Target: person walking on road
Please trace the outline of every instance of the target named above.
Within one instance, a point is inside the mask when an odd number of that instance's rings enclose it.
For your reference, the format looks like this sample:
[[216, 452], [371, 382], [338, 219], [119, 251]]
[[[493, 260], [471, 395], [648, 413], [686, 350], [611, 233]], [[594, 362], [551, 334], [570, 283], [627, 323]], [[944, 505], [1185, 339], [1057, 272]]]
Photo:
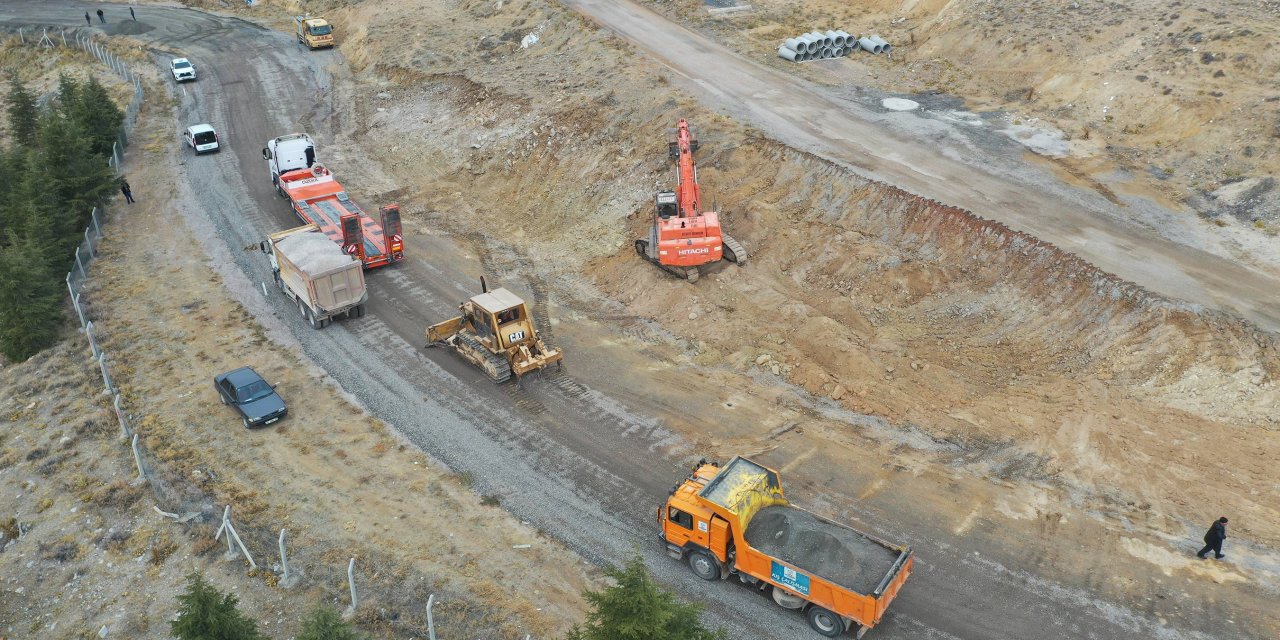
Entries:
[[92, 24], [91, 18], [90, 14], [86, 11], [84, 15], [85, 18], [88, 25], [91, 26]]
[[131, 17], [132, 20], [136, 22], [136, 15], [133, 7], [130, 7], [129, 9]]
[[126, 180], [122, 178], [121, 183], [121, 193], [126, 197], [126, 202], [130, 204], [136, 202], [132, 196], [131, 189], [129, 184]]
[[1224, 557], [1222, 550], [1222, 543], [1226, 539], [1225, 526], [1229, 519], [1225, 517], [1221, 517], [1214, 522], [1204, 536], [1205, 546], [1196, 554], [1199, 558], [1204, 559], [1206, 554], [1212, 549], [1215, 553], [1215, 558], [1220, 559]]
[[102, 23], [105, 24], [106, 22], [103, 10], [99, 9], [96, 11], [97, 15]]

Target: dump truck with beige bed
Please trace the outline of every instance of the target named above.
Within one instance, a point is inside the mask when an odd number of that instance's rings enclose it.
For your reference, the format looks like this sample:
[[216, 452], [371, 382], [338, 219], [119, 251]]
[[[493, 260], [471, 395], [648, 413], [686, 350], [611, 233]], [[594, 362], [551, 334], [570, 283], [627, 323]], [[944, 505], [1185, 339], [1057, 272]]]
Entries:
[[317, 225], [310, 224], [272, 234], [259, 248], [270, 257], [275, 282], [284, 293], [298, 305], [299, 312], [313, 328], [320, 329], [338, 316], [358, 317], [363, 315], [368, 296], [361, 261], [350, 255], [326, 236]]

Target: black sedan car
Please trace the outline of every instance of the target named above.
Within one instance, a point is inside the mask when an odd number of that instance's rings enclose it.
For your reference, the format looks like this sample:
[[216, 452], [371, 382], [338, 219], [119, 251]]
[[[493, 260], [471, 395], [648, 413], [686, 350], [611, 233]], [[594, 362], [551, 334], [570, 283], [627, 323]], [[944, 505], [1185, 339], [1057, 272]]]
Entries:
[[269, 425], [281, 420], [287, 413], [287, 408], [283, 400], [275, 391], [256, 371], [248, 366], [219, 375], [214, 378], [215, 387], [223, 403], [233, 406], [242, 416], [242, 422], [246, 428]]

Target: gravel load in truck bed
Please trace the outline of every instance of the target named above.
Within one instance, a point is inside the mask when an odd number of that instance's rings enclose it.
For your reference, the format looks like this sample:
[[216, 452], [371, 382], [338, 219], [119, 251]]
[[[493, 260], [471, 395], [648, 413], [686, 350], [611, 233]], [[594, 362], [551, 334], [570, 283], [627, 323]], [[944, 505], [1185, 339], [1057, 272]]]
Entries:
[[339, 246], [322, 233], [316, 232], [294, 233], [282, 239], [277, 244], [281, 252], [299, 269], [313, 276], [319, 275], [348, 265], [354, 261], [352, 257], [343, 252]]
[[851, 529], [824, 522], [807, 512], [788, 506], [771, 506], [763, 509], [750, 520], [745, 531], [745, 539], [755, 549], [815, 575], [861, 594], [870, 594], [888, 573], [898, 556], [898, 552], [879, 544]]

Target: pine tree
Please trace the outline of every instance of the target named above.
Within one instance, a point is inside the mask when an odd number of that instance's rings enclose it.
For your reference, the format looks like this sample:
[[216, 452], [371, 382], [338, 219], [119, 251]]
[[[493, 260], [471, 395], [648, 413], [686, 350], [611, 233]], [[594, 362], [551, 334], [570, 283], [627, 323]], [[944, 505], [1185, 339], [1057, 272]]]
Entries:
[[640, 557], [636, 556], [621, 569], [612, 569], [607, 572], [615, 581], [615, 585], [598, 592], [588, 591], [584, 595], [593, 608], [584, 626], [575, 626], [564, 640], [722, 640], [728, 636], [723, 630], [710, 631], [702, 627], [698, 618], [700, 607], [679, 602], [672, 592], [657, 585], [649, 575]]
[[74, 104], [70, 110], [72, 117], [91, 142], [90, 147], [91, 151], [105, 158], [111, 156], [113, 145], [118, 139], [121, 126], [124, 120], [124, 114], [111, 98], [106, 90], [95, 77], [90, 77], [89, 81], [80, 87], [76, 94]]
[[10, 131], [15, 143], [23, 147], [30, 148], [35, 145], [38, 119], [37, 103], [35, 98], [16, 74], [11, 75], [9, 92], [6, 98], [6, 106]]
[[0, 206], [0, 247], [6, 246], [11, 240], [11, 234], [15, 234], [22, 226], [24, 218], [17, 205], [19, 201], [16, 197], [20, 185], [26, 180], [27, 150], [20, 147], [0, 150], [0, 202], [10, 203], [6, 206]]
[[180, 640], [267, 640], [258, 630], [256, 622], [240, 613], [236, 608], [238, 601], [235, 596], [221, 593], [198, 573], [192, 573], [187, 576], [187, 591], [178, 597], [179, 607], [177, 619], [170, 623], [170, 632]]
[[63, 291], [58, 285], [59, 280], [50, 270], [38, 251], [38, 242], [25, 236], [15, 239], [11, 244], [0, 249], [0, 352], [13, 361], [22, 361], [56, 342], [62, 322]]
[[[30, 192], [40, 201], [34, 204], [52, 217], [52, 229], [61, 243], [69, 241], [68, 247], [74, 247], [93, 207], [116, 189], [117, 182], [105, 159], [89, 152], [89, 144], [80, 128], [71, 120], [56, 112], [48, 112], [42, 118], [38, 137], [38, 148], [33, 158], [29, 176], [33, 182]], [[70, 254], [71, 249], [67, 248], [64, 254]]]
[[296, 640], [367, 640], [368, 636], [362, 632], [356, 630], [343, 620], [339, 614], [332, 608], [324, 605], [319, 605], [304, 618], [301, 632], [297, 635]]
[[80, 102], [79, 98], [80, 94], [81, 86], [77, 80], [65, 73], [61, 73], [59, 78], [58, 105], [63, 114], [70, 117], [72, 112]]

